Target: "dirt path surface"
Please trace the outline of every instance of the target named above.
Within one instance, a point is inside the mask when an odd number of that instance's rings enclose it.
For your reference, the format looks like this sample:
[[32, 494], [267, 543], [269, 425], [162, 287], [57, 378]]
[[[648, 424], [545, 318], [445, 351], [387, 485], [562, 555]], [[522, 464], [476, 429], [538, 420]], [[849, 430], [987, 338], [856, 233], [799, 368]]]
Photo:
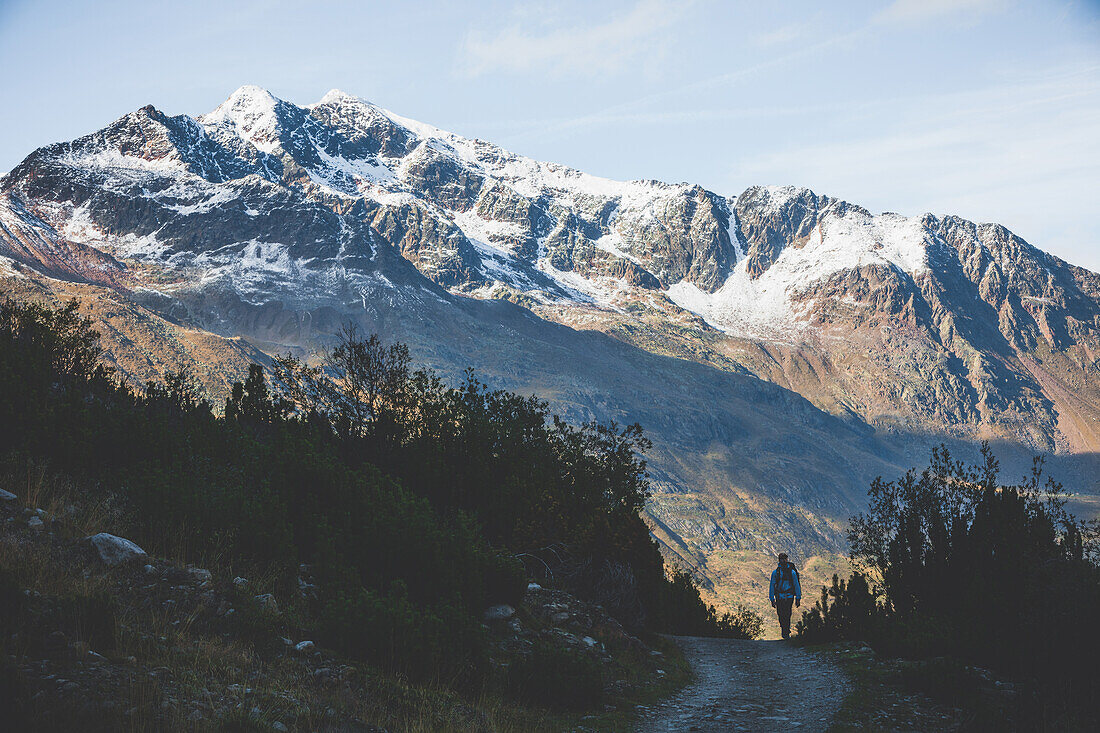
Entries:
[[653, 733], [669, 731], [775, 731], [793, 729], [804, 731], [823, 731], [827, 729], [850, 688], [847, 678], [839, 668], [828, 660], [780, 641], [746, 641], [678, 636], [677, 640], [691, 664], [696, 680], [677, 695], [650, 709], [642, 718], [638, 728], [639, 733]]

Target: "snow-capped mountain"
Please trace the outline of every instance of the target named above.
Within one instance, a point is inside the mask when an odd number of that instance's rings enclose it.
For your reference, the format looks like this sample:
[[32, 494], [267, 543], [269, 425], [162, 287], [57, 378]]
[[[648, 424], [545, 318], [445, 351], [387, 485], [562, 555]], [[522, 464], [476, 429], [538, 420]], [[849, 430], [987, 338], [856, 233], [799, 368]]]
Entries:
[[[933, 440], [991, 438], [1027, 450], [1082, 457], [1100, 450], [1100, 277], [1036, 249], [999, 225], [972, 223], [956, 217], [875, 215], [853, 204], [792, 187], [755, 187], [730, 197], [691, 184], [608, 180], [439, 130], [335, 90], [310, 106], [291, 105], [256, 87], [242, 87], [208, 115], [172, 117], [146, 106], [83, 138], [39, 148], [0, 181], [0, 283], [19, 296], [75, 294], [96, 305], [115, 361], [138, 380], [153, 375], [138, 353], [169, 349], [187, 360], [197, 329], [231, 339], [203, 350], [239, 364], [251, 354], [240, 336], [267, 352], [316, 347], [348, 318], [412, 344], [423, 361], [446, 371], [473, 365], [510, 388], [542, 393], [573, 418], [640, 419], [655, 437], [656, 530], [677, 552], [703, 560], [726, 549], [772, 549], [767, 535], [802, 539], [822, 551], [840, 548], [839, 521], [859, 502], [867, 476], [908, 460], [908, 451]], [[138, 347], [126, 334], [138, 321], [151, 342]], [[229, 372], [212, 370], [211, 385], [223, 388]], [[1100, 472], [1077, 467], [1073, 474], [1093, 481]]]

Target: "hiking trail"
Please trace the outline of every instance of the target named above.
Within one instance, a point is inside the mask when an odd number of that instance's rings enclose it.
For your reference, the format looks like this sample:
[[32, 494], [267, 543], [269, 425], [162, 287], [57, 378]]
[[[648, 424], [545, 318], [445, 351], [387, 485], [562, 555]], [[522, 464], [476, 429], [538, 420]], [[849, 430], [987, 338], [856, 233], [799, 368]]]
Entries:
[[774, 731], [779, 730], [826, 731], [851, 687], [848, 679], [836, 665], [819, 656], [781, 641], [751, 641], [693, 637], [675, 637], [692, 667], [696, 679], [679, 693], [642, 713], [637, 730], [641, 733], [664, 733], [668, 731]]

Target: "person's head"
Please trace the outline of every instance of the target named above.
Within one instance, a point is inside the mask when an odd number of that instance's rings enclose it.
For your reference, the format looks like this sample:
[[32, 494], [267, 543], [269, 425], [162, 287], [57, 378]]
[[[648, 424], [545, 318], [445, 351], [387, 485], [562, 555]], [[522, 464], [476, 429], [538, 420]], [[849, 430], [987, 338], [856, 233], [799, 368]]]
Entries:
[[778, 558], [778, 560], [780, 564], [784, 564], [788, 562], [788, 555], [785, 553], [779, 553]]

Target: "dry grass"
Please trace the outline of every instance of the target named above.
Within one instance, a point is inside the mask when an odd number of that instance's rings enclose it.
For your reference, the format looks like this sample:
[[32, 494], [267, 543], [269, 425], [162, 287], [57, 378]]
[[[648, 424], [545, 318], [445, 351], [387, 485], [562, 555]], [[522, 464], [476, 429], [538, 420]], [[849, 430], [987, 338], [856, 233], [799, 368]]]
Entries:
[[[434, 731], [496, 731], [510, 733], [565, 730], [576, 726], [578, 716], [522, 707], [490, 691], [468, 697], [438, 685], [420, 685], [327, 655], [323, 663], [340, 673], [327, 680], [312, 674], [318, 663], [260, 648], [250, 636], [273, 642], [304, 617], [289, 594], [278, 592], [286, 583], [277, 571], [233, 561], [218, 547], [209, 547], [198, 557], [187, 555], [186, 528], [177, 527], [172, 535], [145, 547], [158, 569], [166, 556], [179, 568], [188, 560], [210, 570], [222, 583], [238, 575], [248, 578], [248, 588], [233, 595], [235, 608], [245, 613], [252, 595], [274, 591], [280, 598], [281, 615], [249, 614], [243, 636], [212, 633], [203, 620], [201, 604], [184, 608], [156, 603], [144, 608], [134, 584], [145, 584], [143, 577], [123, 572], [86, 572], [84, 563], [71, 542], [101, 531], [128, 536], [124, 510], [109, 498], [94, 499], [62, 475], [38, 464], [0, 465], [0, 485], [16, 494], [23, 508], [42, 509], [58, 521], [48, 527], [62, 542], [49, 541], [44, 532], [31, 540], [0, 528], [0, 570], [15, 578], [20, 587], [41, 594], [44, 603], [64, 599], [109, 599], [116, 630], [114, 649], [91, 649], [107, 656], [114, 681], [105, 681], [99, 695], [110, 696], [113, 711], [91, 725], [85, 714], [54, 697], [46, 697], [31, 707], [50, 730], [188, 731], [219, 730], [226, 724], [237, 730], [267, 730], [276, 721], [298, 730], [313, 730], [351, 719], [390, 730], [411, 733]], [[26, 643], [0, 640], [1, 652], [25, 659], [32, 651]], [[204, 722], [189, 718], [195, 708], [204, 711]], [[77, 628], [70, 639], [85, 635]], [[604, 729], [620, 730], [617, 722]], [[39, 636], [52, 630], [42, 626]]]
[[64, 531], [70, 536], [85, 536], [102, 531], [117, 530], [122, 523], [122, 510], [108, 494], [98, 498], [89, 498], [89, 492], [81, 491], [66, 477], [50, 470], [44, 465], [28, 461], [19, 465], [8, 465], [0, 469], [0, 486], [16, 494], [24, 507], [43, 510], [50, 516], [61, 520]]

